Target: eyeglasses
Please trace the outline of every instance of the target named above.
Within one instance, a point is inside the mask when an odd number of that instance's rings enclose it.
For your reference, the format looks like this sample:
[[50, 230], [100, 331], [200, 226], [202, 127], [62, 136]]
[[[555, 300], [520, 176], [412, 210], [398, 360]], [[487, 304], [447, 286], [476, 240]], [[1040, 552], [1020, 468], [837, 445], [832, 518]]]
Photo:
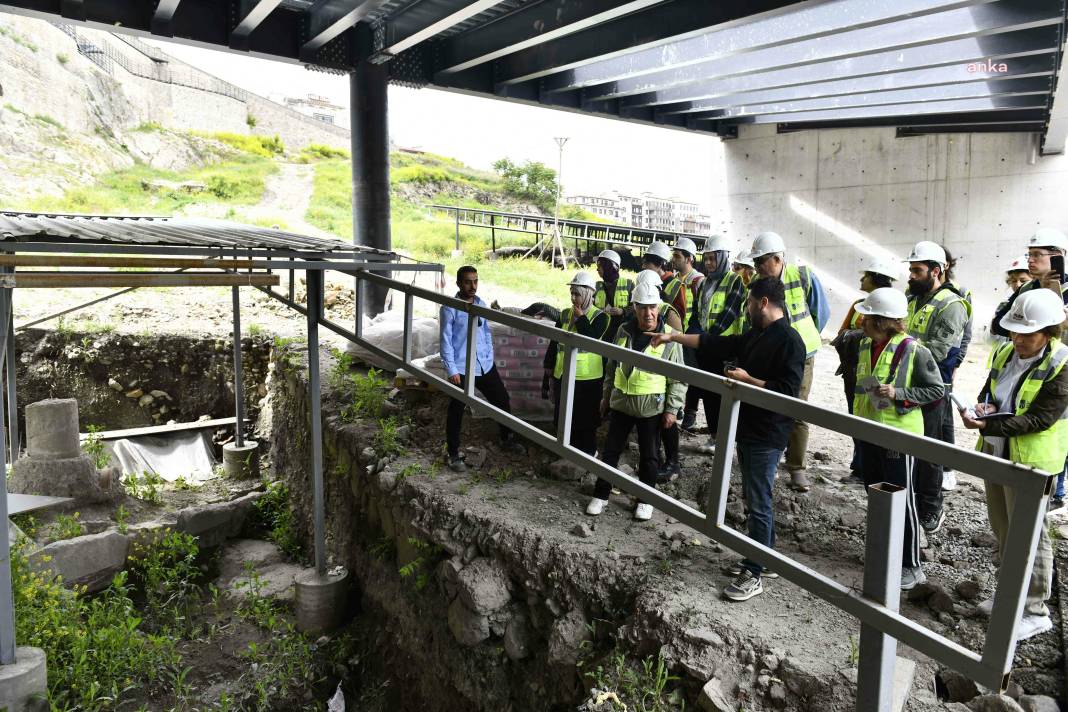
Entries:
[[1056, 252], [1046, 251], [1041, 252], [1037, 251], [1029, 251], [1027, 254], [1028, 259], [1037, 259], [1044, 256], [1055, 256], [1060, 254]]
[[754, 261], [754, 265], [758, 266], [762, 265], [770, 259], [772, 255], [762, 255], [764, 256], [755, 257], [753, 261]]

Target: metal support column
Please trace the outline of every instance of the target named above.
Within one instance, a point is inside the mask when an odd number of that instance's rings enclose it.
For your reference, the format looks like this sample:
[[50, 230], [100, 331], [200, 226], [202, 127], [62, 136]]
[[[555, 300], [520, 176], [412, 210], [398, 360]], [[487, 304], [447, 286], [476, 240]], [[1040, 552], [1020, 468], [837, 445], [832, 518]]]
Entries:
[[472, 313], [468, 313], [468, 319], [466, 337], [466, 345], [465, 374], [464, 391], [467, 396], [473, 398], [475, 389], [475, 383], [477, 371], [477, 357], [478, 325], [480, 317]]
[[314, 540], [314, 554], [316, 570], [320, 577], [325, 576], [326, 572], [324, 493], [322, 450], [321, 395], [319, 353], [318, 321], [320, 294], [320, 286], [323, 279], [323, 271], [307, 270], [306, 277], [308, 301], [307, 310], [307, 336], [309, 376], [310, 440], [312, 463]]
[[[11, 290], [8, 300], [8, 321], [6, 343], [6, 396], [9, 422], [8, 423], [8, 434], [10, 450], [9, 461], [13, 464], [18, 458], [20, 450], [20, 438], [17, 405], [17, 365], [15, 351], [16, 346], [13, 319], [13, 290]], [[14, 272], [9, 267], [8, 272]]]
[[[4, 429], [0, 427], [0, 665], [9, 665], [16, 662], [15, 626], [10, 557], [10, 546], [6, 481], [7, 456], [6, 435]], [[12, 289], [0, 287], [0, 337], [6, 342], [10, 340], [11, 327], [10, 322]], [[0, 351], [0, 358], [7, 359], [7, 342]]]
[[455, 210], [455, 251], [459, 252], [461, 248], [460, 245], [460, 214], [459, 210]]
[[[899, 609], [906, 489], [885, 483], [868, 487], [868, 507], [863, 585], [864, 598], [880, 603], [895, 612]], [[863, 622], [860, 633], [856, 707], [857, 712], [890, 712], [893, 699], [893, 683], [897, 644], [896, 639]]]
[[236, 447], [244, 447], [244, 426], [245, 422], [243, 374], [242, 361], [240, 307], [240, 298], [239, 287], [233, 285], [232, 290], [233, 320], [233, 358], [235, 406], [235, 437]]
[[[388, 64], [378, 65], [363, 61], [350, 75], [352, 179], [353, 187], [353, 244], [386, 250], [391, 250], [389, 158], [388, 122], [387, 118]], [[383, 286], [365, 283], [361, 294], [358, 303], [362, 313], [372, 316], [383, 311], [388, 290]]]
[[721, 397], [718, 421], [717, 439], [713, 462], [713, 474], [705, 504], [705, 514], [714, 521], [717, 526], [723, 526], [725, 517], [726, 504], [731, 480], [731, 470], [735, 447], [735, 439], [741, 401], [726, 395]]
[[573, 403], [577, 357], [577, 349], [570, 346], [561, 344], [557, 347], [564, 349], [563, 356], [563, 370], [561, 376], [560, 391], [557, 395], [559, 402], [559, 416], [557, 424], [557, 439], [560, 444], [566, 446], [570, 445], [573, 415]]

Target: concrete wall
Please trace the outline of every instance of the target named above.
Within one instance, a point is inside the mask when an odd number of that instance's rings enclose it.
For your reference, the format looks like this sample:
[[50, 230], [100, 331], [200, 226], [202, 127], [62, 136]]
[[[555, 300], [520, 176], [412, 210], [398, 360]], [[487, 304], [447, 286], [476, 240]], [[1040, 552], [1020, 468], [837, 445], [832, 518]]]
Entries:
[[1003, 270], [1007, 263], [1026, 252], [1026, 239], [1038, 226], [1068, 229], [1065, 189], [1068, 185], [1068, 156], [1037, 157], [1031, 165], [1031, 134], [946, 134], [896, 139], [894, 129], [843, 129], [776, 134], [774, 126], [743, 127], [738, 139], [723, 142], [724, 168], [715, 188], [713, 227], [747, 245], [761, 230], [779, 231], [794, 256], [816, 267], [831, 295], [833, 310], [829, 333], [842, 318], [847, 301], [859, 297], [857, 270], [872, 253], [904, 258], [917, 240], [931, 240], [943, 244], [959, 259], [957, 277], [975, 292], [976, 336], [983, 334], [994, 306], [1004, 297]]

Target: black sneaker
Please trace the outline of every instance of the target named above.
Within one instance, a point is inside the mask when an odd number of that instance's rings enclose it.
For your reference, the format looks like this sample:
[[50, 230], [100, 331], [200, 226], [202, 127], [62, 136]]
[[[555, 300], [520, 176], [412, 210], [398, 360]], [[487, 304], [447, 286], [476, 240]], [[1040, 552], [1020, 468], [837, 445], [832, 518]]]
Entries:
[[675, 461], [665, 463], [660, 469], [657, 476], [656, 481], [657, 484], [666, 484], [678, 478], [681, 473], [681, 469], [677, 460]]
[[723, 593], [724, 597], [734, 601], [745, 601], [763, 593], [762, 578], [754, 575], [746, 568], [741, 574], [739, 574], [731, 584], [724, 588]]
[[[742, 560], [739, 560], [722, 568], [723, 572], [732, 576], [737, 576], [747, 569], [742, 565]], [[769, 579], [778, 579], [779, 575], [765, 568], [761, 574], [762, 578]]]
[[938, 532], [942, 527], [947, 519], [944, 510], [941, 509], [936, 512], [928, 513], [920, 516], [920, 524], [926, 533], [931, 534]]
[[448, 456], [448, 468], [454, 472], [461, 473], [465, 473], [467, 470], [464, 458], [462, 455]]
[[1065, 507], [1065, 498], [1062, 496], [1057, 496], [1055, 495], [1050, 498], [1048, 509], [1048, 512], [1050, 512], [1061, 509]]
[[685, 411], [680, 427], [684, 431], [690, 432], [696, 424], [696, 419], [697, 415], [696, 411]]

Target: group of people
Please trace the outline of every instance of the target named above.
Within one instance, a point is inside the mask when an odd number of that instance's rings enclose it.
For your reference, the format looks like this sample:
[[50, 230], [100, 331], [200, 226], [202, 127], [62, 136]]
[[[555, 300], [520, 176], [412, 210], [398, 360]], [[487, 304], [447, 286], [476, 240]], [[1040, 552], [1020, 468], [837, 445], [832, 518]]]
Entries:
[[[905, 271], [892, 261], [875, 260], [861, 270], [861, 289], [868, 295], [851, 306], [832, 344], [838, 349], [849, 412], [904, 431], [952, 443], [955, 411], [965, 426], [980, 431], [979, 448], [986, 453], [1061, 474], [1055, 496], [1063, 498], [1063, 474], [1068, 453], [1068, 348], [1060, 339], [1066, 315], [1061, 274], [1068, 236], [1044, 227], [1029, 238], [1027, 256], [1015, 260], [1005, 275], [1013, 295], [998, 307], [990, 329], [996, 340], [989, 362], [990, 374], [973, 407], [953, 407], [953, 379], [968, 350], [972, 328], [971, 293], [953, 278], [954, 258], [939, 244], [920, 241], [903, 261], [908, 264], [907, 290], [895, 287]], [[580, 271], [569, 284], [571, 305], [559, 312], [555, 327], [657, 358], [693, 367], [791, 397], [808, 399], [822, 331], [830, 317], [828, 299], [815, 271], [788, 258], [784, 240], [773, 231], [759, 234], [748, 251], [733, 255], [724, 237], [710, 237], [700, 252], [690, 238], [680, 237], [672, 247], [654, 241], [642, 256], [642, 269], [634, 280], [621, 277], [619, 254], [605, 249], [597, 258], [597, 276]], [[669, 377], [579, 349], [575, 350], [571, 445], [615, 468], [634, 430], [638, 447], [637, 479], [652, 488], [679, 475], [679, 431], [692, 429], [702, 404], [710, 437], [697, 448], [708, 455], [715, 452], [719, 407], [717, 395]], [[775, 544], [773, 493], [777, 470], [783, 463], [793, 489], [802, 493], [812, 487], [806, 475], [807, 424], [743, 402], [738, 415], [736, 439], [749, 538], [769, 548]], [[907, 590], [927, 580], [920, 559], [921, 535], [935, 533], [945, 524], [944, 495], [956, 486], [955, 473], [874, 443], [856, 441], [848, 481], [866, 485], [887, 482], [907, 490], [901, 588]], [[1046, 531], [1042, 531], [1018, 638], [1030, 637], [1052, 627], [1046, 603], [1051, 591], [1052, 548]], [[444, 307], [441, 316], [442, 359], [450, 381], [461, 386], [466, 380], [466, 312]], [[493, 406], [508, 411], [508, 395], [494, 369], [488, 325], [482, 319], [477, 332], [474, 384]], [[742, 602], [762, 593], [765, 580], [777, 576], [754, 561], [744, 558], [725, 569], [732, 579], [723, 592], [728, 599]], [[991, 527], [1003, 547], [1013, 504], [1011, 489], [987, 483], [986, 496]], [[460, 403], [454, 400], [449, 409], [447, 440], [449, 467], [460, 472], [465, 466], [459, 448]], [[544, 365], [558, 411], [565, 353], [553, 342], [545, 354]], [[476, 269], [464, 266], [457, 275], [458, 297], [478, 304]], [[609, 506], [612, 484], [599, 478], [585, 512], [596, 517]], [[650, 520], [654, 507], [638, 499], [632, 516], [638, 521]], [[502, 444], [509, 450], [522, 449], [507, 428], [501, 428]], [[598, 444], [598, 428], [605, 418], [609, 424], [603, 441]]]

